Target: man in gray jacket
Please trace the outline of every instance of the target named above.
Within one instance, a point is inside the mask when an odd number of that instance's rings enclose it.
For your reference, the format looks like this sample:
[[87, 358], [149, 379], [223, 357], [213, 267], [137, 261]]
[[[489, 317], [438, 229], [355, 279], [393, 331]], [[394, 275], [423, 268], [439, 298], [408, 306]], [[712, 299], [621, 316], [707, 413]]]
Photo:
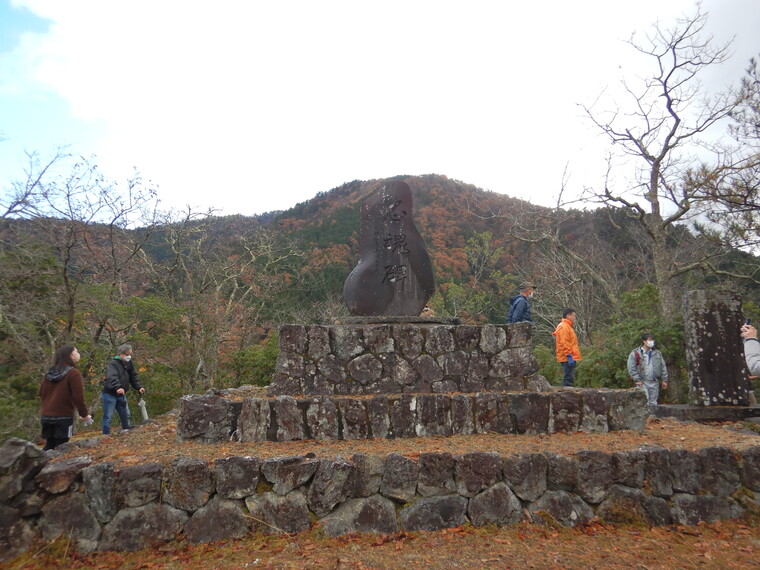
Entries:
[[642, 345], [633, 350], [630, 354], [627, 361], [627, 368], [632, 381], [647, 394], [649, 406], [658, 404], [659, 389], [661, 384], [663, 389], [667, 389], [668, 374], [664, 359], [660, 351], [654, 348], [655, 344], [654, 336], [648, 332], [641, 335]]
[[740, 335], [744, 340], [744, 350], [746, 363], [751, 376], [760, 376], [760, 342], [757, 337], [757, 332], [756, 328], [748, 324], [741, 326]]

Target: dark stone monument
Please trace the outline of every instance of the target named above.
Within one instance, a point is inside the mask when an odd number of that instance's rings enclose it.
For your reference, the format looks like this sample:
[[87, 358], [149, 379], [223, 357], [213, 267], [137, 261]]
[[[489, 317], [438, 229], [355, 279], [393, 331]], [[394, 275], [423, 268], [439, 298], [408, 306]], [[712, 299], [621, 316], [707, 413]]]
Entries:
[[688, 291], [684, 297], [684, 320], [686, 347], [686, 358], [690, 389], [689, 397], [692, 404], [700, 406], [750, 406], [750, 386], [738, 330], [742, 322], [742, 309], [739, 295], [730, 291]]
[[386, 184], [362, 205], [361, 216], [360, 261], [344, 282], [343, 299], [352, 315], [363, 316], [419, 316], [435, 289], [432, 266], [421, 236], [414, 223], [411, 190], [406, 182], [394, 181]]

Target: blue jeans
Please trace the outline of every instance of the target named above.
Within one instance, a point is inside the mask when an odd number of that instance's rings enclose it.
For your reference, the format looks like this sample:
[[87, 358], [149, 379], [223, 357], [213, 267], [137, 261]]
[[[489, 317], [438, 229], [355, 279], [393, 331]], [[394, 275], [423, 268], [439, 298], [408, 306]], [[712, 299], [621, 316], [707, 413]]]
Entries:
[[562, 362], [563, 375], [562, 382], [563, 386], [574, 386], [574, 382], [575, 372], [576, 365], [570, 365], [566, 362]]
[[129, 429], [130, 425], [127, 409], [127, 401], [125, 395], [118, 395], [114, 396], [103, 391], [102, 396], [103, 415], [102, 424], [102, 434], [110, 434], [111, 422], [114, 410], [115, 408], [120, 418], [122, 429]]

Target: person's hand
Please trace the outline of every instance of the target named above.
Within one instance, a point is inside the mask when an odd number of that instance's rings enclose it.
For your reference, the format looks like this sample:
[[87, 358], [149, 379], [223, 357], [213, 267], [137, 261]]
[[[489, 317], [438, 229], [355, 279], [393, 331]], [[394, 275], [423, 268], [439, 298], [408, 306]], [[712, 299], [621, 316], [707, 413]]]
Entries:
[[668, 382], [666, 381], [662, 381], [661, 385], [663, 389], [667, 389]]
[[123, 395], [125, 394], [125, 390], [122, 388], [118, 388], [116, 391], [117, 395]]
[[567, 361], [568, 365], [572, 367], [576, 365], [576, 363], [574, 359], [573, 358], [572, 354], [568, 354], [568, 359]]
[[145, 389], [141, 387], [139, 390], [140, 395], [141, 394], [144, 394], [145, 390]]
[[92, 424], [93, 420], [91, 415], [87, 415], [86, 417], [79, 417], [82, 422], [84, 426], [88, 426]]
[[754, 326], [745, 324], [741, 326], [740, 332], [740, 336], [746, 339], [753, 338], [757, 338], [757, 331]]
[[636, 384], [637, 387], [641, 387], [643, 384], [643, 382], [639, 381], [637, 381]]

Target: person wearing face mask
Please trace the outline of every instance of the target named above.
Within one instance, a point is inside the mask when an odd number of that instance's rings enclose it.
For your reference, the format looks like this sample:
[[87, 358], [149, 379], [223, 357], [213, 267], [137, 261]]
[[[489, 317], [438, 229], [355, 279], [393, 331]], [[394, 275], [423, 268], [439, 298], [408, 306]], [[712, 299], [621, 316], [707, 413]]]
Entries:
[[110, 431], [112, 416], [115, 409], [119, 415], [122, 431], [128, 430], [130, 426], [127, 404], [126, 393], [129, 389], [130, 385], [142, 395], [145, 391], [139, 382], [138, 375], [132, 360], [133, 350], [131, 345], [124, 344], [117, 348], [118, 354], [107, 364], [102, 395], [103, 414], [102, 427], [102, 433], [108, 435]]
[[510, 310], [507, 319], [507, 323], [528, 322], [533, 323], [532, 318], [530, 304], [528, 300], [533, 297], [536, 287], [531, 281], [525, 281], [520, 286], [520, 293], [510, 299]]
[[627, 368], [632, 381], [647, 394], [648, 405], [656, 405], [658, 400], [660, 384], [663, 390], [667, 388], [668, 374], [665, 362], [661, 352], [655, 348], [655, 340], [653, 335], [645, 332], [641, 337], [642, 344], [631, 352], [627, 361]]
[[68, 344], [58, 348], [55, 353], [52, 366], [44, 376], [41, 382], [38, 393], [41, 399], [41, 416], [42, 436], [47, 441], [44, 450], [51, 450], [68, 441], [72, 435], [75, 413], [79, 414], [81, 420], [89, 422], [91, 418], [85, 401], [82, 377], [76, 365], [80, 358], [80, 354], [75, 346]]

